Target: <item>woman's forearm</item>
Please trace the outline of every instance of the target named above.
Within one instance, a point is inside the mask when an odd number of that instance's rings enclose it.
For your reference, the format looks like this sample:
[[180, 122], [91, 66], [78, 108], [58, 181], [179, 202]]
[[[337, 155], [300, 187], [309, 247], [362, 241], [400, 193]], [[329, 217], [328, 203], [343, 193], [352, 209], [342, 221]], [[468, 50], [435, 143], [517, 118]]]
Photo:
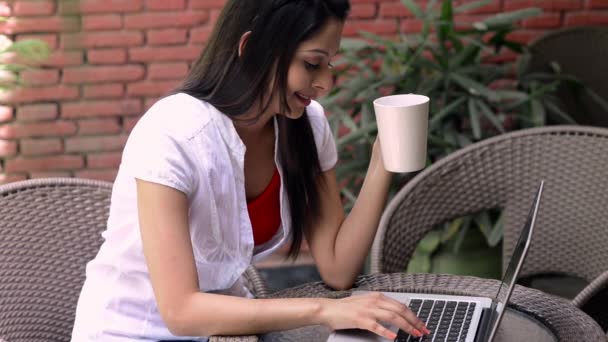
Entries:
[[396, 337], [395, 332], [387, 329], [381, 322], [398, 327], [408, 333], [420, 336], [422, 332], [428, 334], [423, 322], [418, 319], [413, 312], [401, 303], [378, 292], [352, 296], [340, 299], [318, 298], [262, 299], [250, 299], [197, 292], [185, 298], [184, 303], [171, 322], [166, 322], [172, 332], [177, 335], [186, 336], [236, 335], [257, 334], [280, 330], [287, 330], [312, 325], [323, 325], [333, 330], [342, 329], [365, 329], [391, 340]]
[[321, 316], [323, 307], [330, 299], [315, 298], [293, 299], [250, 299], [223, 295], [203, 293], [196, 293], [184, 301], [184, 307], [173, 310], [176, 314], [171, 317], [165, 317], [166, 323], [173, 334], [180, 336], [242, 335], [262, 333], [279, 330], [292, 329], [309, 325], [323, 324]]
[[391, 173], [386, 171], [379, 156], [371, 161], [371, 162], [359, 195], [350, 213], [343, 222], [336, 237], [334, 258], [335, 256], [334, 272], [335, 276], [340, 278], [337, 282], [340, 288], [346, 288], [350, 287], [361, 270], [373, 242], [386, 201], [391, 180]]

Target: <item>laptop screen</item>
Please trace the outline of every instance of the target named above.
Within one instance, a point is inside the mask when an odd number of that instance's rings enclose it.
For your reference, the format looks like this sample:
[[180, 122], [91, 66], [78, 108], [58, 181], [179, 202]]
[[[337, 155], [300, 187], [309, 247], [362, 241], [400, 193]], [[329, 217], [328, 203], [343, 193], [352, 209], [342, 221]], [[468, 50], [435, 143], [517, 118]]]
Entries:
[[521, 232], [518, 240], [507, 268], [504, 274], [503, 279], [495, 299], [495, 305], [490, 322], [491, 331], [493, 335], [508, 301], [521, 267], [531, 239], [535, 220], [539, 205], [543, 187], [545, 182], [542, 180], [530, 209], [524, 226]]

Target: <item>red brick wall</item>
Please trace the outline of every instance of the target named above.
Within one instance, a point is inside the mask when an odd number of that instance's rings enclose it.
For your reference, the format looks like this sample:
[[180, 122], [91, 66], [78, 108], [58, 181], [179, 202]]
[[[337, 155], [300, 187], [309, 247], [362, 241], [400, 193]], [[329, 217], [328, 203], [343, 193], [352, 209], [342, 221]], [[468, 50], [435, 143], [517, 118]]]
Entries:
[[[12, 39], [38, 38], [47, 42], [53, 50], [52, 56], [39, 69], [26, 71], [21, 76], [27, 86], [11, 92], [0, 93], [0, 183], [45, 176], [72, 176], [113, 180], [125, 140], [136, 121], [149, 105], [178, 83], [185, 75], [191, 62], [196, 59], [210, 32], [211, 27], [225, 0], [0, 0], [0, 15], [12, 15], [12, 19], [0, 25], [0, 31]], [[546, 31], [566, 26], [592, 24], [608, 25], [608, 0], [494, 0], [491, 5], [475, 12], [460, 16], [458, 21], [469, 22], [491, 13], [533, 6], [544, 8], [543, 16], [522, 22], [523, 28], [515, 37], [527, 41]], [[360, 29], [391, 36], [399, 29], [410, 32], [420, 30], [420, 25], [398, 0], [351, 0], [353, 9], [345, 30], [346, 36], [355, 36]]]

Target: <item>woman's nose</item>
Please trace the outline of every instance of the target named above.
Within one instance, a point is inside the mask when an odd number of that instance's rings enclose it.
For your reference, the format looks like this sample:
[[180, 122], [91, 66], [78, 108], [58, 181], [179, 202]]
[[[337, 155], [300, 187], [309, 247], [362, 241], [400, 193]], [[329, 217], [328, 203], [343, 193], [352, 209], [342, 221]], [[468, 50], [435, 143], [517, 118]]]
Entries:
[[323, 95], [330, 90], [333, 84], [333, 74], [330, 68], [325, 68], [323, 71], [318, 74], [315, 78], [313, 82], [313, 87], [318, 91], [323, 93], [319, 95]]

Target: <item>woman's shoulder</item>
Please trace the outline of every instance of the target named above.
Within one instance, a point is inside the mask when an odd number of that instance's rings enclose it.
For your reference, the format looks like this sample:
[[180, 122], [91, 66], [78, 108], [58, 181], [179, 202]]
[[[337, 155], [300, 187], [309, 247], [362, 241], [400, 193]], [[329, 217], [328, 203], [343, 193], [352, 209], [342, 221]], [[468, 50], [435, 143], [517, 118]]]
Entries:
[[320, 162], [322, 170], [328, 170], [336, 165], [337, 159], [336, 145], [334, 137], [323, 107], [317, 101], [312, 101], [310, 105], [307, 108], [307, 114], [310, 122], [318, 152]]
[[184, 93], [177, 93], [160, 99], [151, 106], [142, 117], [137, 124], [134, 130], [140, 129], [151, 130], [156, 130], [180, 138], [188, 139], [195, 135], [205, 128], [210, 121], [213, 114], [213, 109], [211, 105], [194, 97]]
[[310, 105], [307, 107], [306, 111], [313, 130], [317, 134], [322, 133], [326, 128], [328, 121], [324, 109], [320, 103], [316, 101], [312, 101]]
[[323, 135], [328, 126], [328, 121], [324, 110], [321, 104], [316, 101], [312, 101], [310, 105], [307, 108], [307, 112], [308, 118], [315, 134], [316, 135], [320, 134]]

